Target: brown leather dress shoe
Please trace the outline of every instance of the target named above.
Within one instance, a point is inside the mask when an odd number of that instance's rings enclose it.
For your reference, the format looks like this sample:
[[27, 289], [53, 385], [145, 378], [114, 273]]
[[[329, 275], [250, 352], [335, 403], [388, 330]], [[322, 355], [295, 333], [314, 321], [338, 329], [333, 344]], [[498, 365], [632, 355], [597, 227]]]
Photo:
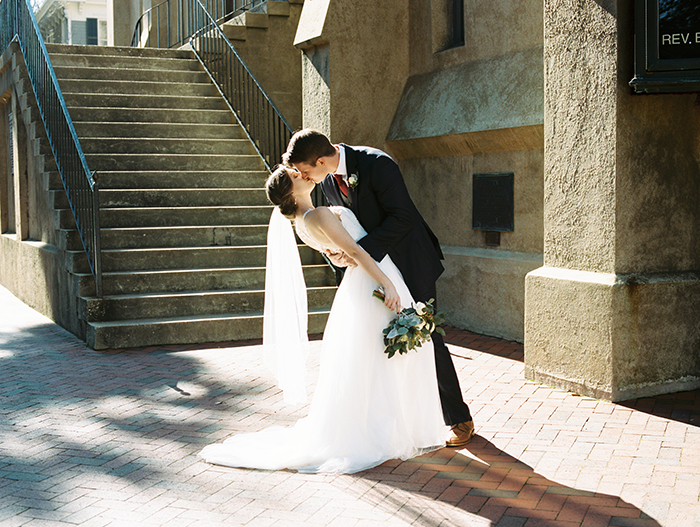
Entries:
[[474, 436], [474, 425], [473, 420], [464, 422], [451, 426], [451, 434], [446, 443], [446, 447], [459, 447], [468, 444]]

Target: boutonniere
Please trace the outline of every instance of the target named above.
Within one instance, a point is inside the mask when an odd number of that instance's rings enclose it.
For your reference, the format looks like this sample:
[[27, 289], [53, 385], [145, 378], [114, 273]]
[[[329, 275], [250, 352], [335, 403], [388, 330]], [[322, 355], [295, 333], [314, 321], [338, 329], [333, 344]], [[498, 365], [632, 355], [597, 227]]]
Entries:
[[347, 181], [348, 187], [353, 188], [357, 187], [358, 181], [359, 179], [357, 174], [353, 173], [348, 176]]

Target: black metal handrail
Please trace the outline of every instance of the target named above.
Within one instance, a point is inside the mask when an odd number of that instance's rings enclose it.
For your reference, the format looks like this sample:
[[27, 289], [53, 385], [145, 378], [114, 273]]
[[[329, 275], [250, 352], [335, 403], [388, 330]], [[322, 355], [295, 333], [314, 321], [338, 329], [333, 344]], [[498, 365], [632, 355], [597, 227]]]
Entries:
[[29, 77], [53, 154], [59, 171], [96, 286], [96, 293], [99, 298], [102, 294], [98, 185], [95, 173], [91, 173], [68, 111], [46, 48], [35, 18], [26, 0], [0, 0], [0, 50], [6, 49], [13, 41], [17, 42], [23, 54]]
[[187, 0], [194, 8], [194, 18], [200, 28], [192, 33], [190, 44], [195, 54], [224, 97], [261, 156], [268, 170], [279, 162], [286, 149], [292, 134], [292, 129], [251, 72], [221, 29], [199, 0]]
[[178, 9], [177, 14], [177, 25], [182, 28], [182, 34], [189, 35], [189, 44], [227, 103], [262, 158], [268, 171], [280, 161], [292, 134], [292, 130], [225, 35], [215, 19], [200, 0], [176, 0]]
[[[151, 47], [168, 48], [185, 45], [191, 36], [192, 25], [187, 19], [193, 13], [184, 5], [183, 0], [166, 0], [145, 11], [137, 21], [131, 43], [131, 47]], [[231, 18], [262, 4], [266, 0], [203, 0], [205, 10], [216, 20], [220, 22]]]

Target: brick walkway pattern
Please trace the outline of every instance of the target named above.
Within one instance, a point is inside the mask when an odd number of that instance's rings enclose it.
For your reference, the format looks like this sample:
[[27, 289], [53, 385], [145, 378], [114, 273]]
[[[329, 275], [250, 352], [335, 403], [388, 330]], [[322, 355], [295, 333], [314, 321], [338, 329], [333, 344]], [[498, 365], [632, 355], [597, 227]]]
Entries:
[[[431, 526], [563, 527], [634, 526], [700, 527], [700, 390], [614, 404], [557, 390], [523, 379], [523, 345], [450, 329], [447, 339], [476, 423], [477, 436], [465, 449], [444, 449], [404, 462], [397, 460], [356, 475], [330, 476], [224, 468], [205, 464], [196, 456], [204, 445], [221, 441], [233, 433], [292, 423], [307, 410], [287, 408], [260, 360], [260, 342], [165, 347], [96, 353], [0, 288], [0, 526], [181, 527], [251, 526], [318, 527]], [[312, 364], [317, 369], [319, 342], [312, 343]]]

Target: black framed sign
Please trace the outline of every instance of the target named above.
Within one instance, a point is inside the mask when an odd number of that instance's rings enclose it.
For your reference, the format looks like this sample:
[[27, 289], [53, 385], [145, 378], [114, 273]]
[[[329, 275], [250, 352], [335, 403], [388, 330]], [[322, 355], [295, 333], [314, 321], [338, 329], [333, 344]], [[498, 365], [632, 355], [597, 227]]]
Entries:
[[700, 91], [700, 0], [635, 0], [635, 76], [630, 82], [636, 93], [663, 93]]

